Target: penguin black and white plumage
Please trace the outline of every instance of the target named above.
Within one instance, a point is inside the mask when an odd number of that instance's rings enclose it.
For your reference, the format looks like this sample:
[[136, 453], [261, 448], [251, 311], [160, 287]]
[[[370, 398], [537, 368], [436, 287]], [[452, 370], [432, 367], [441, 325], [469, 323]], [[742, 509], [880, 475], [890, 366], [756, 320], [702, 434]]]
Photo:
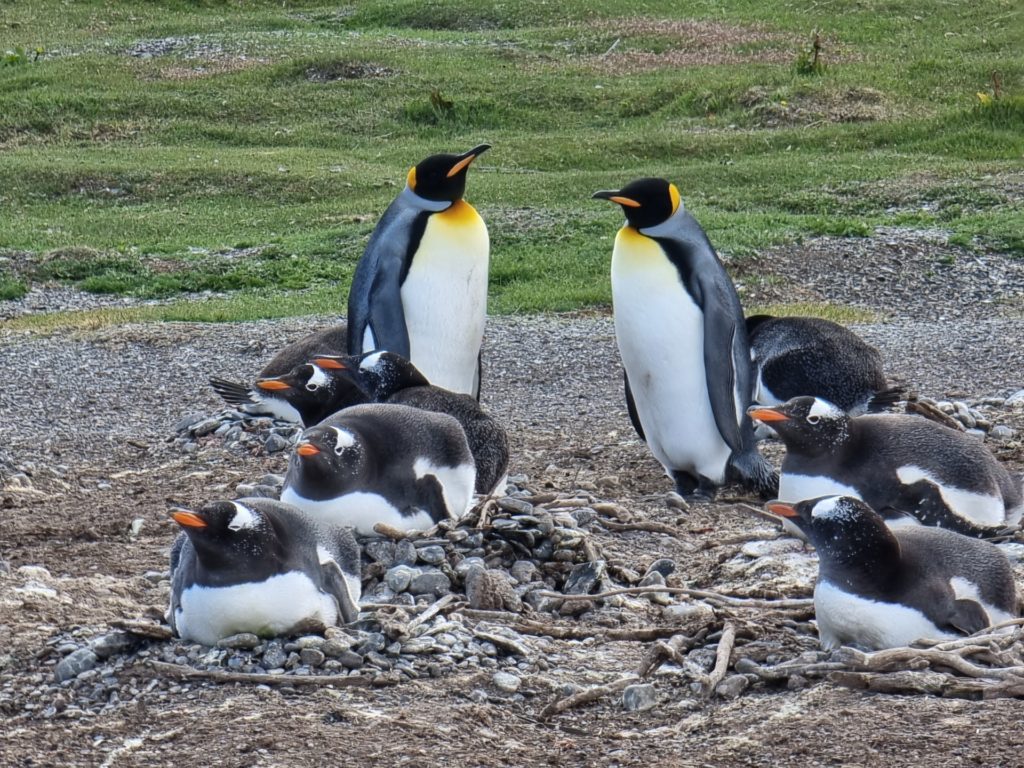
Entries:
[[509, 455], [509, 443], [506, 431], [499, 422], [483, 410], [478, 401], [471, 396], [452, 392], [432, 385], [412, 363], [399, 355], [389, 351], [379, 351], [358, 356], [314, 358], [314, 363], [328, 373], [343, 379], [351, 378], [356, 380], [352, 391], [364, 390], [369, 393], [373, 401], [405, 405], [454, 417], [463, 428], [476, 466], [476, 492], [485, 495], [502, 495], [506, 484]]
[[746, 319], [754, 371], [754, 402], [762, 405], [773, 406], [803, 395], [819, 397], [833, 403], [852, 415], [883, 410], [895, 404], [905, 391], [900, 386], [890, 386], [884, 373], [882, 357], [877, 349], [840, 324], [820, 318], [755, 315]]
[[480, 145], [460, 155], [444, 154], [430, 156], [409, 171], [406, 187], [389, 206], [374, 231], [355, 272], [348, 299], [348, 354], [356, 354], [388, 348], [413, 362], [435, 386], [479, 397], [480, 356], [486, 313], [489, 259], [489, 236], [482, 218], [463, 198], [468, 166], [490, 145]]
[[285, 375], [257, 380], [254, 387], [259, 390], [265, 401], [276, 399], [285, 403], [299, 416], [298, 421], [305, 427], [313, 426], [342, 409], [352, 405], [373, 402], [373, 397], [364, 387], [358, 377], [339, 376], [333, 371], [316, 364], [317, 357], [312, 362], [297, 366]]
[[360, 535], [376, 535], [372, 527], [380, 522], [404, 531], [428, 529], [443, 519], [460, 519], [470, 508], [475, 481], [475, 466], [463, 430], [454, 417], [401, 405], [385, 404], [365, 404], [347, 408], [302, 433], [289, 464], [280, 500], [294, 505], [318, 519], [353, 527]]
[[1021, 478], [1012, 476], [978, 439], [915, 415], [873, 414], [851, 417], [829, 402], [814, 397], [798, 397], [776, 407], [751, 407], [750, 416], [773, 428], [786, 446], [779, 488], [779, 500], [792, 503], [821, 496], [837, 494], [860, 498], [892, 524], [915, 521], [985, 538], [1006, 534], [1006, 526], [1017, 526], [1024, 508]]
[[768, 510], [798, 525], [819, 553], [819, 572], [814, 593], [815, 612], [822, 647], [829, 650], [849, 643], [873, 650], [907, 645], [919, 639], [949, 639], [973, 633], [1016, 617], [1018, 610], [1013, 571], [1004, 554], [995, 545], [946, 530], [922, 527], [889, 529], [879, 515], [861, 500], [843, 496], [830, 496], [801, 501], [795, 505], [771, 503]]
[[328, 328], [307, 335], [281, 349], [261, 370], [256, 384], [250, 385], [213, 376], [209, 381], [214, 390], [231, 406], [244, 413], [255, 415], [268, 415], [284, 421], [302, 422], [300, 410], [290, 401], [296, 392], [283, 389], [275, 389], [272, 383], [265, 387], [260, 387], [260, 381], [267, 380], [287, 374], [296, 367], [306, 363], [315, 355], [338, 355], [347, 352], [347, 325], [337, 324]]
[[359, 550], [351, 529], [315, 520], [292, 506], [266, 498], [247, 498], [234, 501], [214, 501], [196, 511], [176, 510], [170, 515], [184, 530], [171, 551], [171, 594], [168, 621], [178, 637], [211, 646], [224, 637], [246, 631], [265, 637], [287, 634], [295, 628], [311, 622], [327, 626], [356, 619], [361, 591]]
[[713, 496], [718, 486], [735, 479], [767, 498], [774, 495], [778, 478], [758, 450], [752, 426], [745, 409], [751, 402], [753, 380], [745, 322], [736, 290], [701, 226], [683, 207], [677, 188], [664, 179], [646, 178], [631, 183], [619, 191], [599, 191], [593, 197], [612, 201], [623, 207], [628, 223], [618, 231], [612, 256], [611, 277], [616, 337], [625, 371], [627, 404], [638, 430], [683, 495]]

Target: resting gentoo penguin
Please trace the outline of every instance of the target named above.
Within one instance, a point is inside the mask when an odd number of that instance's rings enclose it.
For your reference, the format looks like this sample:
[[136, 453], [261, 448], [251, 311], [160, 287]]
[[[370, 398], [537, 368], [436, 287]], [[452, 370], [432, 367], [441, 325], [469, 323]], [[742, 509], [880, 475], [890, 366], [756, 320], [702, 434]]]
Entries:
[[468, 166], [490, 146], [484, 143], [460, 155], [444, 154], [430, 156], [409, 171], [406, 187], [389, 206], [374, 231], [355, 272], [348, 300], [348, 354], [357, 354], [385, 348], [411, 360], [436, 386], [479, 397], [480, 355], [486, 312], [489, 259], [488, 229], [474, 208], [463, 200]]
[[594, 196], [622, 205], [628, 223], [619, 230], [612, 255], [611, 277], [616, 337], [625, 371], [627, 403], [637, 429], [682, 494], [712, 497], [718, 487], [729, 481], [738, 481], [766, 497], [774, 496], [778, 477], [758, 451], [751, 423], [745, 412], [752, 395], [751, 362], [743, 314], [735, 288], [701, 226], [684, 208], [676, 186], [663, 179], [647, 178], [632, 182], [621, 190], [596, 192]]
[[750, 408], [751, 416], [773, 428], [788, 449], [782, 464], [779, 499], [789, 503], [835, 493], [860, 498], [891, 522], [915, 521], [954, 530], [967, 535], [987, 537], [1005, 533], [1006, 526], [1017, 526], [1024, 510], [1021, 478], [1013, 478], [978, 439], [917, 416], [882, 414], [853, 417], [826, 401], [811, 397], [797, 397], [780, 406]]
[[[274, 407], [276, 418], [302, 423], [305, 427], [316, 425], [325, 418], [350, 405], [372, 402], [373, 398], [363, 387], [358, 377], [339, 376], [313, 363], [305, 363], [280, 376], [258, 379], [245, 395], [253, 399], [258, 397], [262, 407], [269, 409]], [[233, 402], [222, 392], [226, 400]]]
[[852, 415], [883, 410], [897, 402], [903, 394], [903, 388], [888, 385], [879, 351], [845, 327], [829, 320], [806, 317], [774, 317], [767, 315], [755, 315], [746, 319], [755, 376], [753, 402], [769, 406], [776, 405], [798, 396], [815, 396], [829, 401]]
[[326, 523], [319, 523], [292, 506], [264, 498], [250, 498], [208, 503], [197, 512], [176, 509], [170, 516], [184, 531], [171, 549], [171, 597], [167, 621], [180, 638], [212, 646], [221, 638], [247, 631], [265, 637], [286, 634], [308, 621], [329, 625], [356, 620], [361, 589], [359, 548], [350, 529]]
[[768, 510], [797, 524], [819, 553], [819, 572], [814, 593], [814, 603], [821, 644], [826, 650], [852, 643], [872, 650], [906, 645], [921, 638], [940, 639], [968, 635], [1017, 616], [1017, 599], [1012, 567], [997, 546], [942, 529], [918, 527], [889, 530], [880, 516], [865, 503], [851, 497], [829, 496], [802, 501], [794, 506], [780, 503], [769, 503]]
[[454, 417], [464, 430], [476, 467], [475, 492], [486, 495], [503, 495], [506, 483], [509, 454], [509, 444], [506, 432], [500, 423], [484, 411], [474, 398], [431, 385], [424, 375], [409, 361], [395, 353], [384, 351], [355, 356], [318, 357], [314, 359], [314, 365], [339, 378], [356, 382], [350, 387], [354, 391], [367, 391], [374, 402], [401, 404]]
[[289, 464], [280, 500], [297, 506], [317, 519], [353, 527], [360, 535], [376, 535], [372, 527], [379, 522], [403, 530], [425, 530], [445, 518], [458, 519], [466, 513], [471, 503], [475, 480], [475, 466], [463, 430], [453, 417], [401, 405], [365, 404], [345, 409], [302, 433]]
[[302, 421], [300, 412], [290, 400], [287, 390], [259, 386], [259, 380], [265, 380], [288, 373], [298, 366], [308, 362], [316, 354], [332, 355], [343, 354], [347, 351], [347, 325], [338, 324], [307, 335], [281, 349], [261, 370], [256, 385], [252, 386], [212, 376], [209, 381], [214, 390], [230, 405], [242, 412], [254, 415], [268, 415], [281, 420], [296, 422]]

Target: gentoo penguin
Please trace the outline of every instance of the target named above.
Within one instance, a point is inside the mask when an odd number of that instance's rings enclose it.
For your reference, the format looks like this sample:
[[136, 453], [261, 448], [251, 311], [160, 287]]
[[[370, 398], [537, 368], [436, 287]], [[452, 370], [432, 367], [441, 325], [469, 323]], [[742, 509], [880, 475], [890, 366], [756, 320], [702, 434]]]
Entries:
[[367, 404], [354, 406], [325, 419], [322, 423], [303, 432], [291, 458], [280, 500], [293, 504], [318, 519], [353, 527], [360, 535], [376, 535], [372, 527], [379, 522], [403, 530], [425, 530], [443, 519], [463, 517], [470, 505], [475, 481], [474, 463], [463, 430], [453, 417], [401, 405]]
[[622, 205], [628, 223], [618, 231], [612, 256], [611, 277], [616, 337], [625, 371], [627, 403], [637, 429], [682, 494], [712, 497], [718, 487], [729, 481], [739, 481], [766, 497], [774, 496], [778, 477], [758, 451], [751, 423], [745, 412], [752, 395], [751, 362], [742, 310], [735, 288], [701, 226], [684, 208], [676, 186], [663, 179], [645, 177], [619, 190], [597, 192], [594, 196]]
[[[214, 390], [230, 405], [242, 412], [254, 415], [268, 415], [281, 420], [297, 422], [302, 421], [300, 411], [290, 402], [288, 390], [259, 386], [259, 381], [253, 386], [217, 377], [211, 377], [209, 381]], [[347, 351], [347, 325], [338, 324], [307, 335], [281, 349], [264, 367], [259, 374], [259, 380], [269, 379], [288, 373], [298, 366], [308, 362], [316, 354], [330, 355], [343, 354]]]
[[827, 401], [811, 397], [798, 397], [776, 407], [751, 407], [749, 415], [773, 428], [788, 449], [782, 464], [779, 499], [788, 503], [837, 493], [861, 499], [893, 524], [910, 521], [947, 528], [972, 536], [988, 537], [1006, 533], [1006, 526], [1017, 526], [1024, 511], [1021, 479], [1012, 477], [979, 440], [921, 417], [892, 414], [874, 414], [852, 417]]
[[[476, 466], [476, 493], [488, 495], [503, 495], [509, 458], [509, 444], [506, 431], [498, 421], [484, 411], [474, 398], [431, 385], [424, 375], [409, 361], [397, 354], [389, 351], [379, 351], [357, 356], [318, 357], [313, 361], [316, 366], [343, 380], [353, 380], [352, 391], [367, 391], [373, 401], [406, 405], [434, 412], [447, 414], [455, 418], [463, 428]], [[338, 385], [337, 390], [345, 392], [345, 387]]]
[[264, 637], [287, 634], [298, 625], [311, 621], [329, 625], [356, 620], [361, 591], [359, 550], [351, 529], [316, 521], [290, 505], [264, 498], [248, 498], [208, 503], [197, 512], [176, 509], [170, 516], [184, 531], [171, 550], [171, 598], [167, 620], [180, 638], [208, 645], [235, 633], [250, 632]]
[[474, 208], [463, 199], [468, 166], [490, 146], [484, 143], [460, 155], [444, 154], [430, 156], [408, 171], [407, 186], [391, 204], [376, 227], [355, 272], [348, 300], [348, 354], [359, 354], [379, 349], [389, 349], [412, 361], [435, 385], [479, 398], [480, 354], [486, 313], [489, 255], [488, 229]]
[[827, 650], [852, 643], [872, 650], [902, 646], [923, 638], [945, 639], [968, 635], [1017, 616], [1017, 599], [1012, 568], [1004, 555], [995, 545], [943, 529], [919, 527], [890, 530], [879, 515], [861, 500], [845, 496], [825, 496], [793, 504], [769, 503], [768, 510], [797, 524], [819, 553], [819, 572], [814, 593], [814, 603], [821, 644]]
[[285, 375], [258, 379], [249, 391], [251, 398], [259, 397], [262, 407], [276, 409], [277, 418], [298, 422], [307, 427], [316, 425], [325, 418], [350, 405], [372, 402], [373, 398], [365, 389], [358, 377], [336, 375], [313, 362], [298, 365]]
[[845, 327], [829, 320], [806, 317], [774, 317], [767, 315], [754, 315], [746, 320], [755, 375], [754, 402], [762, 405], [773, 406], [802, 395], [815, 396], [831, 402], [852, 415], [883, 410], [898, 401], [904, 390], [888, 384], [879, 351]]

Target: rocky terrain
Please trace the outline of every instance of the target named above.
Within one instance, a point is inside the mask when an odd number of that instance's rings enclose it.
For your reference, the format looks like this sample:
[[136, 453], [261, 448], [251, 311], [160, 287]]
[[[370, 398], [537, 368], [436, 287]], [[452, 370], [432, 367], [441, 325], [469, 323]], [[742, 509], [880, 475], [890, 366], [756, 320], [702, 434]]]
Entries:
[[[3, 765], [322, 765], [341, 761], [377, 765], [922, 765], [1019, 765], [1021, 699], [983, 699], [982, 689], [930, 677], [931, 695], [897, 695], [853, 689], [821, 665], [856, 667], [857, 660], [820, 653], [808, 603], [816, 566], [814, 554], [748, 509], [756, 500], [726, 488], [713, 504], [682, 505], [626, 419], [611, 316], [599, 314], [491, 318], [485, 340], [483, 402], [509, 429], [513, 452], [509, 495], [461, 523], [416, 539], [376, 541], [365, 547], [365, 612], [357, 624], [272, 640], [239, 635], [212, 649], [170, 639], [161, 618], [168, 596], [167, 551], [176, 532], [167, 509], [235, 495], [276, 493], [292, 432], [266, 421], [231, 421], [205, 380], [250, 377], [278, 347], [333, 318], [216, 325], [150, 324], [40, 337], [7, 333], [0, 338], [3, 381], [0, 393], [0, 647], [0, 749]], [[862, 307], [878, 320], [855, 328], [883, 351], [891, 376], [977, 428], [999, 458], [1016, 471], [1024, 470], [1024, 267], [1011, 257], [960, 250], [934, 235], [888, 231], [860, 240], [822, 239], [765, 254], [735, 270], [746, 303], [821, 302]], [[46, 287], [0, 309], [4, 316], [47, 309], [86, 307], [93, 298]], [[1002, 544], [1024, 581], [1024, 544]], [[777, 465], [782, 451], [770, 443], [764, 450]]]

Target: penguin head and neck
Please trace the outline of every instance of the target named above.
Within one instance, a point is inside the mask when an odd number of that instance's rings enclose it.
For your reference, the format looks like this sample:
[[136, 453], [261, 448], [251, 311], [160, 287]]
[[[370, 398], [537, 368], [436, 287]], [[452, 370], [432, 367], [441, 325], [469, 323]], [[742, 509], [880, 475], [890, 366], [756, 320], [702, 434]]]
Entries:
[[343, 428], [334, 426], [315, 426], [303, 432], [292, 456], [289, 474], [294, 473], [302, 487], [299, 491], [307, 498], [332, 498], [352, 486], [354, 480], [360, 477], [367, 465], [364, 445], [357, 435]]
[[462, 199], [465, 191], [467, 171], [471, 163], [491, 146], [486, 144], [481, 144], [462, 154], [439, 154], [428, 157], [409, 170], [407, 177], [407, 190], [427, 203], [431, 209], [443, 210]]
[[823, 399], [809, 396], [800, 396], [774, 407], [753, 406], [747, 409], [748, 415], [773, 429], [785, 444], [787, 449], [803, 455], [813, 456], [830, 453], [849, 436], [851, 419], [843, 410]]
[[593, 198], [609, 200], [621, 206], [625, 214], [628, 226], [642, 232], [663, 224], [684, 209], [679, 192], [675, 185], [664, 179], [658, 178], [643, 178], [632, 182], [619, 190], [605, 190], [594, 193]]
[[868, 579], [882, 584], [899, 562], [901, 551], [899, 541], [886, 525], [882, 517], [863, 501], [849, 496], [826, 496], [799, 502], [794, 505], [777, 502], [767, 504], [770, 512], [791, 521], [803, 532], [819, 554], [821, 577], [830, 581], [848, 584]]
[[276, 529], [268, 518], [254, 505], [237, 501], [217, 501], [206, 504], [197, 512], [180, 509], [173, 510], [170, 515], [188, 537], [196, 552], [197, 559], [213, 582], [217, 583], [217, 575], [222, 573], [227, 576], [240, 570], [246, 574], [267, 576], [275, 572], [283, 547], [282, 535], [287, 533]]
[[369, 386], [382, 401], [396, 392], [415, 386], [429, 386], [430, 382], [409, 360], [398, 354], [388, 351], [376, 351], [363, 355], [359, 363], [359, 371]]

